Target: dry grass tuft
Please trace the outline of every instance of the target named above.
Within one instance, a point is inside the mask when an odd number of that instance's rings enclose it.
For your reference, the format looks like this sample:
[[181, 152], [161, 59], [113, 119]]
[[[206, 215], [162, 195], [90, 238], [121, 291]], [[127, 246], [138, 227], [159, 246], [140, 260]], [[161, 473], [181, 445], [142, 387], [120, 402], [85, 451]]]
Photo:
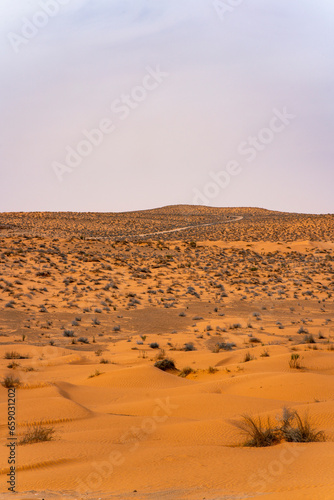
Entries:
[[20, 440], [18, 444], [22, 445], [48, 441], [52, 440], [55, 431], [53, 427], [44, 427], [40, 425], [32, 425], [28, 430], [21, 440]]
[[20, 382], [19, 378], [15, 378], [11, 375], [5, 377], [4, 378], [1, 383], [2, 386], [6, 388], [17, 388], [20, 386]]
[[248, 438], [244, 444], [244, 446], [257, 447], [264, 447], [271, 446], [279, 442], [280, 440], [275, 428], [273, 426], [269, 417], [265, 424], [260, 417], [256, 418], [248, 415], [242, 415], [243, 421], [235, 424], [239, 428], [245, 433]]
[[301, 365], [300, 363], [301, 359], [299, 354], [291, 354], [290, 360], [289, 363], [290, 368], [295, 369], [301, 369]]
[[325, 441], [326, 437], [323, 431], [318, 431], [313, 428], [310, 422], [309, 416], [307, 414], [302, 417], [296, 410], [291, 410], [287, 408], [283, 408], [283, 414], [281, 419], [277, 419], [276, 426], [271, 420], [269, 416], [265, 421], [259, 417], [254, 417], [247, 415], [242, 415], [243, 421], [234, 424], [241, 430], [248, 437], [243, 446], [256, 447], [265, 447], [273, 445], [283, 441], [299, 443], [318, 442]]

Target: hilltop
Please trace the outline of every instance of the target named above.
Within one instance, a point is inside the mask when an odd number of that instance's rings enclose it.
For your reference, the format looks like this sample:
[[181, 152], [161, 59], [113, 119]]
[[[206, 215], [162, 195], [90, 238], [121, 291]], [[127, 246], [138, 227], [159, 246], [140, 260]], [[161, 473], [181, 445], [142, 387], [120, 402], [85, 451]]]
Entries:
[[[213, 240], [234, 241], [258, 241], [262, 240], [275, 242], [282, 241], [286, 242], [299, 240], [324, 241], [334, 241], [334, 215], [322, 215], [302, 214], [272, 211], [259, 208], [219, 208], [185, 205], [175, 205], [149, 210], [116, 213], [64, 212], [0, 213], [0, 230], [2, 236], [25, 235], [30, 236], [77, 237], [82, 239], [91, 238], [103, 238], [113, 240], [155, 239], [167, 241], [185, 239], [197, 241]], [[181, 231], [176, 231], [181, 228], [186, 228]]]

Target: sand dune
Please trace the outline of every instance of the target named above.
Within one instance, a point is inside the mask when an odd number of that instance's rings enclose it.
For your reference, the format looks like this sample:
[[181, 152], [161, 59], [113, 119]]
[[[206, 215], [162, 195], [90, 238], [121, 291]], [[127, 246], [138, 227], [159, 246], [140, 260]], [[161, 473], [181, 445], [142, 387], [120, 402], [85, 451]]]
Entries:
[[[334, 496], [334, 394], [333, 217], [278, 213], [257, 209], [217, 209], [182, 206], [129, 214], [0, 214], [2, 248], [0, 258], [0, 368], [3, 385], [7, 376], [19, 379], [16, 401], [17, 437], [20, 441], [34, 424], [55, 430], [51, 440], [17, 446], [16, 492], [10, 496], [6, 488], [8, 428], [4, 418], [0, 426], [1, 451], [0, 456], [1, 498], [86, 500], [109, 499], [175, 500], [226, 499], [332, 500]], [[268, 447], [244, 447], [245, 437], [238, 426], [244, 414], [278, 423], [284, 406], [308, 416], [314, 429], [326, 433], [324, 442], [279, 443]], [[0, 386], [0, 415], [7, 414], [7, 388]], [[162, 372], [155, 363], [171, 358], [176, 368]], [[174, 230], [186, 226], [195, 226], [181, 232]], [[139, 234], [164, 233], [150, 237]], [[294, 356], [298, 366], [290, 365]]]

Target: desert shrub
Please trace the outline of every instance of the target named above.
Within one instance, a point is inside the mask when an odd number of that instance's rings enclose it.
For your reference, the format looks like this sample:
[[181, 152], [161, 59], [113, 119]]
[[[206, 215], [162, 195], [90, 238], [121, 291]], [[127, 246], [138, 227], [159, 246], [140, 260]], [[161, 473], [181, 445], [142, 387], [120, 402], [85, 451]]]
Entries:
[[31, 444], [40, 442], [51, 441], [53, 437], [55, 431], [53, 427], [44, 427], [40, 425], [31, 426], [23, 437], [19, 442], [20, 445]]
[[220, 350], [229, 351], [231, 351], [236, 345], [235, 343], [227, 342], [220, 342], [215, 345], [212, 352], [215, 353], [219, 353]]
[[158, 349], [159, 348], [159, 344], [157, 342], [153, 342], [149, 344], [150, 348], [154, 349]]
[[103, 358], [100, 359], [100, 364], [108, 364], [111, 362], [107, 359]]
[[84, 337], [79, 337], [78, 339], [78, 343], [79, 342], [86, 344], [89, 344], [89, 342], [88, 338]]
[[251, 354], [248, 350], [245, 354], [243, 362], [248, 362], [252, 360], [254, 360], [254, 356], [252, 355]]
[[90, 377], [87, 378], [93, 378], [98, 376], [102, 374], [102, 372], [100, 372], [100, 371], [96, 369], [94, 373], [88, 376]]
[[1, 383], [2, 386], [6, 388], [11, 388], [15, 387], [16, 388], [20, 386], [20, 382], [19, 378], [14, 378], [14, 377], [10, 375], [5, 377], [4, 378]]
[[186, 367], [180, 372], [179, 376], [184, 378], [188, 376], [190, 374], [194, 372], [194, 370], [190, 367]]
[[256, 418], [248, 415], [242, 415], [243, 421], [235, 424], [239, 428], [246, 434], [247, 438], [246, 443], [245, 441], [244, 446], [257, 447], [264, 447], [271, 446], [279, 442], [280, 440], [275, 427], [274, 428], [269, 417], [268, 418], [265, 425], [260, 417]]
[[19, 365], [20, 367], [19, 363], [17, 363], [15, 361], [11, 362], [11, 363], [7, 365], [7, 368], [12, 369], [16, 369]]
[[297, 333], [300, 334], [308, 334], [308, 330], [302, 326], [303, 327], [300, 327]]
[[272, 423], [269, 416], [265, 422], [259, 417], [257, 419], [248, 415], [242, 415], [243, 421], [234, 424], [235, 426], [242, 430], [248, 438], [244, 444], [244, 446], [264, 447], [273, 445], [282, 441], [303, 443], [310, 442], [316, 442], [325, 441], [326, 437], [323, 431], [317, 431], [312, 427], [308, 416], [301, 417], [297, 411], [283, 408], [283, 414], [281, 419], [277, 418], [276, 425]]
[[6, 352], [5, 355], [5, 359], [29, 359], [29, 356], [27, 355], [22, 355], [19, 353], [15, 351], [10, 351], [12, 352]]
[[304, 342], [307, 343], [311, 344], [315, 344], [315, 342], [314, 338], [312, 334], [308, 334], [310, 335], [306, 335], [304, 338]]
[[261, 343], [261, 340], [259, 338], [251, 336], [249, 339], [249, 342], [252, 343]]
[[192, 342], [191, 342], [184, 344], [184, 350], [187, 351], [192, 351], [196, 350], [196, 349]]
[[262, 357], [269, 357], [270, 355], [267, 349], [264, 349], [262, 353], [259, 355]]
[[165, 359], [165, 351], [164, 349], [160, 349], [159, 355], [158, 353], [155, 359], [158, 361], [158, 360], [162, 360]]
[[300, 369], [301, 367], [300, 363], [301, 359], [299, 354], [291, 354], [290, 360], [289, 363], [290, 368], [296, 369]]
[[301, 443], [310, 442], [317, 442], [325, 440], [325, 434], [321, 431], [317, 431], [312, 428], [308, 414], [303, 417], [301, 417], [297, 411], [292, 411], [287, 408], [283, 408], [283, 413], [282, 424], [280, 428], [280, 431], [284, 440], [288, 442], [297, 442]]
[[208, 371], [209, 374], [213, 374], [217, 372], [218, 370], [218, 369], [211, 366], [209, 366]]
[[168, 358], [166, 358], [162, 360], [159, 360], [153, 365], [163, 371], [171, 370], [175, 370], [176, 368], [173, 360]]

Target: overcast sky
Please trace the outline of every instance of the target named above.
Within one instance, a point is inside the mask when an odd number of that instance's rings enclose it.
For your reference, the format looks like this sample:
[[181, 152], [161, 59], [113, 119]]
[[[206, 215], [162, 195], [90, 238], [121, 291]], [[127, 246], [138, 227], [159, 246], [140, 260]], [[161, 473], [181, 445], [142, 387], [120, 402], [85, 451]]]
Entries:
[[204, 204], [212, 206], [252, 206], [285, 211], [320, 213], [334, 213], [334, 98], [334, 1], [328, 0], [112, 0], [0, 0], [0, 60], [1, 148], [0, 211], [124, 211], [157, 207], [169, 204]]

